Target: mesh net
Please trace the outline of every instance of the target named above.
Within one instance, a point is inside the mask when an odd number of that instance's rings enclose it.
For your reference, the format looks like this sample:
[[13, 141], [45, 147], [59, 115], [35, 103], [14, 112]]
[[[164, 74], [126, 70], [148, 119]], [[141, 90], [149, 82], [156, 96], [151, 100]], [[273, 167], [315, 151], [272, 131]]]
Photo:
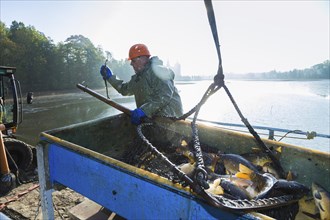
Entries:
[[[182, 170], [185, 166], [192, 167], [191, 172], [184, 171], [187, 175], [193, 179], [194, 173], [194, 149], [192, 141], [186, 137], [180, 136], [177, 134], [167, 134], [160, 130], [156, 127], [152, 126], [145, 129], [143, 133], [156, 148], [160, 152], [170, 161]], [[188, 185], [180, 179], [173, 169], [167, 162], [163, 160], [161, 156], [151, 150], [149, 146], [138, 136], [127, 148], [120, 160], [126, 163], [148, 171], [168, 179], [174, 182], [182, 184], [184, 186]], [[218, 153], [218, 149], [201, 143], [201, 147], [203, 154], [203, 159], [206, 167], [212, 166], [211, 172], [221, 175], [227, 174], [223, 163], [219, 160], [214, 164], [215, 155]], [[297, 202], [289, 202], [284, 206], [280, 206], [283, 208], [269, 208], [263, 212], [271, 217], [283, 219], [292, 219], [298, 213]], [[224, 193], [218, 199], [223, 200], [223, 197], [228, 198], [224, 201], [231, 203], [232, 199], [236, 199], [231, 195]], [[258, 202], [260, 207], [267, 203], [267, 200]], [[233, 206], [237, 206], [238, 203], [233, 202]], [[163, 138], [158, 138], [161, 134]], [[153, 137], [157, 137], [157, 140]]]

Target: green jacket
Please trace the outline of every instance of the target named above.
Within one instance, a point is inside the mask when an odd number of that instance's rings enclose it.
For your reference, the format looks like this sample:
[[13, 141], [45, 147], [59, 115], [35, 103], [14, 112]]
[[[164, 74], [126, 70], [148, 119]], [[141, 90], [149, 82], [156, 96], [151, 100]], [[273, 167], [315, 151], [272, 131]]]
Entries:
[[120, 93], [125, 96], [134, 95], [137, 107], [142, 109], [149, 118], [156, 115], [165, 116], [173, 116], [178, 117], [183, 114], [181, 99], [178, 93], [178, 91], [174, 84], [174, 72], [170, 69], [162, 65], [162, 61], [157, 57], [152, 57], [143, 72], [132, 76], [130, 81], [125, 83], [121, 80], [116, 79], [115, 75], [109, 78], [109, 83]]

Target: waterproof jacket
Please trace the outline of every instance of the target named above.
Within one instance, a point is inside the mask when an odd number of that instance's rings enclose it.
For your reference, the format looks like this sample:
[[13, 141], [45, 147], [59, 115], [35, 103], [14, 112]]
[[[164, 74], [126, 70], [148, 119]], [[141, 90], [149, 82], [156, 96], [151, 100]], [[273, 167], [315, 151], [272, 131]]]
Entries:
[[108, 79], [109, 83], [120, 93], [125, 96], [134, 95], [137, 107], [142, 109], [148, 117], [152, 117], [156, 115], [161, 116], [171, 116], [178, 117], [183, 114], [181, 99], [178, 93], [177, 89], [174, 85], [174, 72], [170, 69], [164, 66], [162, 61], [156, 57], [152, 57], [146, 65], [145, 69], [140, 73], [136, 74], [132, 76], [130, 81], [125, 83], [121, 80], [116, 79], [116, 76], [114, 75]]

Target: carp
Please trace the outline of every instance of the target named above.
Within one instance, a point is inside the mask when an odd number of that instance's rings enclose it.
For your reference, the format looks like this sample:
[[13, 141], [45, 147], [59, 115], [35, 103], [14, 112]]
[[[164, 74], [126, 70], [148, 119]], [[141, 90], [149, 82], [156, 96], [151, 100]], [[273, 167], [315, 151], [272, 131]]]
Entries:
[[[258, 170], [263, 172], [270, 173], [276, 177], [278, 180], [280, 176], [278, 172], [274, 167], [273, 162], [270, 157], [266, 153], [261, 151], [261, 149], [253, 149], [253, 152], [242, 154], [241, 156], [249, 161], [254, 165], [256, 166]], [[282, 151], [282, 147], [278, 147], [272, 151], [276, 158], [279, 159]]]
[[254, 172], [257, 173], [259, 172], [256, 166], [254, 165], [249, 161], [243, 157], [239, 155], [233, 154], [218, 154], [220, 162], [222, 162], [225, 168], [227, 174], [235, 174], [239, 172], [240, 172], [240, 163]]
[[321, 220], [330, 220], [330, 196], [329, 192], [325, 190], [322, 186], [315, 182], [313, 182], [312, 185], [312, 193], [315, 201], [315, 205], [316, 205], [320, 213]]

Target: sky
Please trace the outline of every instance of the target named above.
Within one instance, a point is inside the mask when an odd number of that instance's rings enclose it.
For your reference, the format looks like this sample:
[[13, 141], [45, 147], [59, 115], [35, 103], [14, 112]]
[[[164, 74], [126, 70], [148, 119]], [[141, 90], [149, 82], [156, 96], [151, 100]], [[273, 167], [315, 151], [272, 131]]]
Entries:
[[[104, 51], [110, 51], [117, 60], [127, 58], [129, 48], [136, 43], [143, 43], [147, 45], [152, 55], [157, 55], [166, 63], [174, 64], [180, 62], [182, 75], [216, 75], [218, 64], [216, 49], [208, 19], [206, 9], [203, 1], [196, 0], [190, 1], [186, 0], [164, 1], [159, 0], [139, 1], [93, 1], [89, 0], [59, 1], [0, 0], [0, 18], [9, 28], [13, 20], [33, 26], [56, 43], [63, 42], [72, 35], [82, 35], [90, 39], [95, 46], [101, 46]], [[272, 1], [268, 0], [244, 1], [232, 0], [234, 1], [213, 0], [213, 4], [220, 44], [220, 48], [224, 72], [239, 73], [278, 71], [285, 71], [308, 68], [329, 59], [330, 48], [329, 43], [329, 0], [320, 1], [314, 0]]]

